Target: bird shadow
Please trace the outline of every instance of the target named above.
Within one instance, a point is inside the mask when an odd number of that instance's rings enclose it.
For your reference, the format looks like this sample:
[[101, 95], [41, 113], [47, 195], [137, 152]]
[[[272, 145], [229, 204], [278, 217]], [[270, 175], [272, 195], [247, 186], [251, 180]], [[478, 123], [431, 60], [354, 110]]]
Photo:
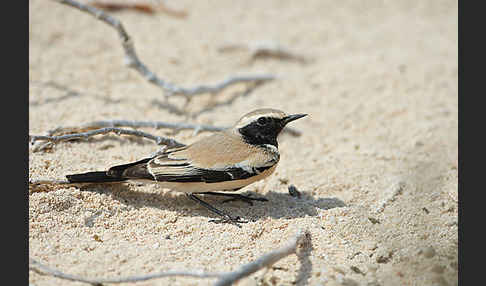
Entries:
[[[327, 198], [321, 198], [313, 196], [310, 192], [301, 192], [300, 197], [293, 197], [287, 192], [282, 192], [270, 191], [263, 194], [258, 194], [254, 192], [241, 192], [241, 194], [255, 198], [264, 198], [269, 201], [254, 201], [252, 205], [242, 201], [222, 202], [228, 198], [210, 195], [198, 195], [198, 197], [220, 210], [222, 210], [236, 217], [239, 216], [246, 220], [254, 222], [266, 218], [278, 218], [291, 219], [318, 215], [319, 210], [326, 210], [338, 207], [342, 207], [346, 206], [344, 202], [338, 198], [333, 197]], [[178, 212], [180, 215], [193, 217], [200, 216], [204, 216], [210, 219], [217, 219], [219, 217], [181, 193], [177, 192], [148, 192], [137, 189], [137, 185], [127, 184], [89, 184], [80, 187], [81, 191], [87, 191], [106, 194], [125, 205], [137, 208], [147, 207]]]
[[[319, 210], [327, 210], [339, 207], [345, 207], [346, 205], [343, 201], [336, 197], [322, 198], [313, 196], [311, 192], [300, 192], [298, 196], [291, 196], [289, 192], [282, 192], [270, 191], [263, 194], [258, 194], [254, 192], [242, 192], [241, 194], [255, 198], [264, 198], [268, 200], [263, 202], [256, 201], [251, 205], [242, 201], [223, 203], [225, 197], [212, 196], [206, 195], [198, 195], [206, 202], [235, 216], [240, 216], [247, 220], [254, 222], [268, 217], [290, 219], [318, 215]], [[82, 191], [88, 191], [107, 194], [123, 204], [137, 209], [147, 207], [165, 210], [173, 211], [183, 216], [196, 217], [204, 216], [210, 220], [219, 218], [214, 214], [193, 201], [182, 193], [174, 192], [148, 192], [141, 190], [137, 190], [138, 186], [131, 184], [106, 184], [102, 185], [91, 184], [80, 187]], [[310, 258], [313, 247], [310, 235], [306, 235], [303, 245], [296, 253], [300, 265], [294, 285], [307, 285], [308, 281], [311, 276], [313, 266]]]

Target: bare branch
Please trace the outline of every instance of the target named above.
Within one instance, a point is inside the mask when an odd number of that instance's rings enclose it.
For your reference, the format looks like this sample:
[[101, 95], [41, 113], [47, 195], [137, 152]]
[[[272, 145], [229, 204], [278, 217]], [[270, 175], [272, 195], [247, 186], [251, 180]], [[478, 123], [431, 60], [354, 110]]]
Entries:
[[33, 185], [48, 184], [56, 185], [71, 184], [73, 184], [66, 180], [49, 180], [41, 179], [35, 180], [29, 179], [29, 185]]
[[[163, 129], [161, 128], [171, 129], [175, 131], [188, 130], [194, 130], [194, 135], [196, 135], [200, 132], [209, 131], [220, 131], [225, 128], [208, 125], [204, 125], [185, 123], [170, 123], [158, 121], [141, 121], [119, 120], [107, 120], [105, 121], [96, 121], [84, 124], [79, 127], [59, 127], [48, 131], [46, 136], [30, 136], [31, 142], [38, 141], [32, 148], [33, 152], [41, 151], [52, 147], [54, 142], [76, 139], [79, 137], [91, 136], [103, 133], [114, 132], [122, 134], [141, 136], [153, 140], [160, 145], [166, 145], [169, 147], [176, 147], [183, 146], [183, 144], [170, 139], [145, 133], [140, 131], [125, 130], [115, 127], [130, 127], [134, 128], [149, 127], [157, 129]], [[69, 136], [60, 137], [59, 134], [64, 135], [69, 134]], [[105, 128], [114, 128], [110, 130]], [[47, 143], [40, 141], [48, 141]], [[102, 129], [100, 130], [93, 130], [94, 129]]]
[[380, 213], [384, 211], [385, 207], [387, 207], [391, 202], [395, 201], [396, 197], [402, 193], [404, 188], [406, 187], [406, 183], [402, 180], [398, 178], [396, 182], [395, 180], [392, 185], [384, 192], [386, 194], [386, 198], [380, 202], [378, 206], [375, 210], [376, 213]]
[[222, 275], [219, 279], [214, 285], [217, 286], [223, 286], [230, 285], [241, 279], [250, 275], [257, 271], [266, 267], [269, 267], [281, 259], [291, 254], [296, 253], [297, 248], [300, 243], [304, 241], [308, 233], [303, 231], [299, 231], [290, 241], [287, 245], [262, 256], [256, 260], [250, 263], [244, 265], [235, 271], [227, 273]]
[[106, 121], [96, 121], [85, 124], [80, 127], [83, 128], [92, 128], [115, 127], [132, 127], [134, 128], [149, 127], [157, 129], [171, 129], [176, 131], [185, 130], [194, 130], [195, 134], [206, 131], [214, 132], [215, 131], [221, 131], [225, 129], [224, 127], [219, 127], [208, 125], [193, 124], [181, 122], [182, 123], [172, 123], [157, 121], [141, 121], [119, 120], [108, 120]]
[[287, 49], [275, 43], [271, 42], [262, 42], [248, 45], [242, 44], [228, 44], [221, 46], [218, 50], [221, 52], [229, 52], [239, 50], [247, 50], [250, 52], [252, 61], [256, 60], [260, 58], [275, 58], [280, 60], [295, 61], [299, 62], [303, 64], [308, 63], [308, 59], [305, 57]]
[[235, 76], [229, 77], [221, 82], [217, 84], [211, 85], [203, 85], [197, 86], [193, 88], [184, 88], [176, 87], [169, 92], [175, 94], [179, 94], [183, 95], [187, 97], [192, 96], [199, 94], [209, 93], [214, 94], [223, 90], [229, 86], [238, 83], [257, 83], [259, 84], [276, 78], [272, 75], [253, 75], [251, 76]]
[[232, 272], [223, 273], [219, 273], [199, 271], [168, 271], [145, 275], [132, 276], [121, 278], [112, 278], [90, 279], [79, 276], [67, 274], [55, 269], [46, 266], [33, 259], [29, 259], [29, 269], [43, 275], [48, 275], [63, 279], [97, 285], [104, 283], [131, 283], [166, 277], [176, 276], [180, 276], [202, 278], [219, 278], [215, 283], [216, 286], [230, 285], [241, 279], [250, 275], [261, 269], [268, 267], [272, 265], [281, 259], [289, 255], [297, 252], [297, 248], [309, 236], [309, 232], [300, 230], [289, 242], [287, 245], [264, 255], [252, 262], [244, 265]]
[[229, 77], [220, 83], [213, 85], [202, 85], [191, 88], [187, 88], [179, 87], [160, 78], [147, 67], [137, 56], [134, 45], [130, 37], [119, 20], [105, 13], [101, 10], [94, 7], [71, 0], [53, 0], [58, 2], [78, 9], [91, 15], [104, 22], [115, 29], [119, 34], [126, 57], [126, 62], [128, 66], [138, 71], [146, 80], [162, 89], [166, 96], [175, 95], [181, 95], [186, 97], [187, 99], [193, 96], [206, 93], [217, 93], [229, 86], [237, 83], [260, 82], [270, 81], [276, 78], [272, 75], [265, 74], [261, 75], [239, 76]]
[[48, 192], [68, 187], [72, 185], [80, 185], [78, 184], [73, 184], [66, 180], [61, 180], [39, 179], [35, 180], [33, 179], [29, 179], [29, 194], [40, 192]]
[[31, 142], [33, 143], [32, 151], [34, 152], [37, 152], [46, 150], [50, 150], [54, 145], [54, 143], [52, 142], [46, 142], [39, 141], [35, 142]]
[[[186, 11], [180, 10], [176, 10], [172, 8], [168, 7], [166, 1], [143, 1], [137, 0], [133, 1], [121, 0], [97, 0], [90, 2], [92, 6], [103, 9], [103, 10], [112, 12], [128, 9], [133, 9], [133, 10], [149, 14], [153, 14], [158, 12], [162, 12], [168, 15], [172, 16], [176, 18], [186, 18], [188, 14]], [[152, 3], [157, 2], [159, 3]]]
[[113, 127], [107, 127], [90, 131], [72, 134], [68, 134], [59, 136], [39, 135], [29, 135], [29, 139], [32, 143], [39, 140], [43, 141], [47, 141], [56, 143], [62, 141], [66, 141], [76, 139], [85, 139], [95, 135], [111, 133], [114, 133], [118, 135], [132, 135], [146, 138], [155, 141], [159, 145], [165, 145], [169, 147], [181, 147], [186, 145], [173, 139], [168, 138], [154, 135], [140, 131], [136, 130], [130, 130]]
[[168, 277], [175, 276], [195, 277], [200, 278], [209, 278], [218, 277], [222, 274], [218, 273], [211, 273], [200, 271], [173, 271], [161, 272], [152, 274], [126, 277], [123, 278], [89, 279], [74, 275], [66, 274], [62, 272], [55, 269], [50, 268], [36, 261], [37, 260], [30, 259], [29, 264], [29, 269], [34, 271], [40, 274], [45, 274], [53, 276], [59, 278], [74, 281], [83, 282], [96, 285], [99, 285], [103, 283], [125, 283], [145, 281], [151, 279]]

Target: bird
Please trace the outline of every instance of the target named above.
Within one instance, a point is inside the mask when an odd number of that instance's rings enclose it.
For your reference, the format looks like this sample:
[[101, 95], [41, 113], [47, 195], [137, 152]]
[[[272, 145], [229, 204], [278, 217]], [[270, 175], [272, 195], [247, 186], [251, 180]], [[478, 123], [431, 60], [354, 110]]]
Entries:
[[231, 198], [226, 200], [242, 200], [252, 205], [252, 201], [268, 201], [264, 198], [256, 198], [239, 194], [235, 192], [244, 187], [269, 176], [275, 171], [280, 158], [278, 147], [277, 137], [284, 127], [289, 123], [303, 117], [308, 114], [288, 114], [280, 110], [269, 108], [262, 108], [250, 112], [244, 115], [231, 127], [202, 138], [194, 143], [180, 147], [168, 148], [152, 156], [131, 163], [114, 166], [105, 171], [98, 171], [66, 175], [68, 183], [109, 183], [131, 181], [154, 182], [165, 188], [184, 193], [190, 198], [222, 218], [213, 222], [228, 222], [236, 224], [246, 222], [240, 218], [218, 209], [198, 197], [199, 194], [224, 196]]

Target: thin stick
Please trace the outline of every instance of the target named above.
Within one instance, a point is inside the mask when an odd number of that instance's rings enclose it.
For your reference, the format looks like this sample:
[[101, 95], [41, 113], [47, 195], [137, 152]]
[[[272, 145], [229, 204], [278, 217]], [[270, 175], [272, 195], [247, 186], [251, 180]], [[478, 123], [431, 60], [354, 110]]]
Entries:
[[140, 121], [118, 120], [107, 120], [105, 121], [96, 121], [85, 124], [80, 127], [83, 128], [92, 128], [115, 127], [132, 127], [134, 128], [149, 127], [157, 129], [171, 129], [176, 131], [185, 130], [194, 130], [195, 134], [206, 131], [212, 132], [217, 131], [221, 131], [225, 129], [224, 127], [220, 127], [208, 125], [185, 123], [184, 122], [178, 123], [172, 123], [157, 121]]
[[121, 278], [89, 279], [74, 275], [64, 273], [55, 269], [50, 268], [30, 258], [29, 269], [34, 271], [40, 274], [45, 274], [53, 276], [59, 278], [68, 280], [88, 283], [96, 285], [99, 285], [103, 283], [124, 283], [145, 281], [151, 279], [175, 276], [181, 276], [203, 278], [209, 278], [218, 277], [222, 274], [218, 273], [214, 273], [199, 271], [169, 271], [156, 273], [145, 275], [132, 276]]
[[40, 274], [48, 275], [63, 279], [74, 281], [83, 282], [95, 285], [99, 285], [103, 283], [133, 283], [153, 279], [174, 276], [181, 276], [201, 278], [219, 278], [215, 284], [216, 286], [230, 285], [243, 278], [246, 277], [259, 270], [272, 265], [279, 260], [291, 254], [296, 253], [298, 247], [304, 240], [307, 236], [309, 232], [300, 230], [290, 241], [287, 245], [281, 248], [264, 255], [251, 263], [245, 264], [235, 271], [224, 273], [219, 273], [199, 271], [168, 271], [145, 275], [130, 276], [122, 278], [113, 278], [91, 279], [64, 273], [58, 270], [46, 266], [33, 259], [29, 259], [29, 269]]
[[256, 260], [250, 263], [244, 265], [235, 271], [227, 273], [222, 275], [214, 285], [217, 286], [223, 286], [230, 285], [234, 283], [242, 278], [246, 277], [265, 267], [269, 267], [281, 259], [291, 254], [296, 253], [297, 248], [299, 244], [303, 241], [307, 234], [307, 232], [299, 231], [290, 241], [287, 245], [262, 256]]
[[[47, 135], [43, 136], [31, 136], [31, 141], [49, 141], [46, 143], [37, 142], [33, 147], [31, 151], [36, 152], [52, 147], [52, 145], [60, 136], [55, 137], [52, 135], [70, 133], [70, 137], [60, 140], [69, 140], [78, 136], [85, 136], [86, 133], [78, 134], [77, 133], [89, 131], [93, 129], [99, 129], [111, 127], [113, 128], [118, 127], [130, 127], [134, 128], [147, 127], [151, 127], [157, 129], [165, 128], [166, 129], [171, 129], [175, 131], [188, 130], [194, 130], [194, 136], [200, 132], [209, 131], [211, 132], [224, 130], [226, 128], [207, 125], [184, 123], [172, 123], [157, 121], [141, 121], [119, 120], [108, 120], [104, 121], [96, 121], [84, 124], [79, 127], [58, 127], [47, 132]], [[142, 136], [155, 141], [160, 145], [170, 141], [171, 139], [164, 138], [159, 136], [156, 136], [139, 131], [135, 133], [130, 130], [120, 132], [131, 132], [131, 135]], [[178, 147], [184, 145], [176, 141], [177, 145], [169, 144], [165, 144], [169, 147]], [[51, 140], [47, 139], [46, 136], [50, 136]], [[115, 129], [119, 131], [124, 129]]]
[[273, 42], [261, 42], [257, 43], [248, 45], [244, 44], [228, 44], [224, 45], [218, 49], [221, 52], [229, 52], [242, 49], [249, 50], [251, 54], [251, 60], [255, 60], [261, 58], [274, 58], [282, 60], [297, 61], [304, 64], [309, 61], [303, 56], [297, 54]]
[[52, 142], [56, 143], [57, 142], [70, 140], [77, 139], [85, 139], [92, 136], [101, 134], [114, 133], [118, 135], [132, 135], [146, 138], [155, 141], [159, 145], [165, 145], [169, 147], [181, 147], [186, 145], [173, 139], [168, 138], [154, 135], [140, 131], [136, 130], [130, 130], [113, 127], [107, 127], [103, 128], [85, 132], [72, 134], [68, 134], [59, 136], [39, 135], [29, 135], [30, 142], [40, 141], [39, 140]]
[[66, 180], [51, 180], [39, 179], [35, 180], [29, 179], [29, 194], [40, 192], [48, 192], [60, 189], [70, 185], [70, 183]]
[[264, 74], [262, 75], [240, 76], [229, 77], [220, 83], [213, 85], [202, 85], [191, 88], [187, 88], [179, 87], [171, 83], [165, 81], [160, 78], [147, 67], [137, 56], [134, 45], [130, 37], [119, 20], [105, 13], [101, 10], [94, 7], [71, 0], [53, 0], [58, 2], [78, 9], [92, 15], [115, 29], [119, 34], [126, 57], [126, 62], [128, 66], [138, 71], [146, 80], [162, 89], [166, 96], [175, 95], [180, 95], [184, 96], [188, 99], [192, 96], [207, 93], [214, 93], [219, 92], [231, 85], [236, 83], [257, 82], [261, 83], [275, 79], [273, 75]]
[[274, 75], [269, 75], [263, 74], [265, 75], [239, 76], [235, 76], [229, 77], [221, 82], [217, 84], [211, 85], [203, 85], [197, 86], [193, 88], [181, 88], [177, 87], [170, 91], [174, 94], [179, 94], [183, 95], [187, 97], [192, 96], [199, 94], [209, 93], [214, 94], [223, 90], [231, 85], [238, 83], [255, 82], [259, 84], [263, 82], [268, 81], [275, 79]]
[[64, 180], [53, 180], [39, 179], [35, 180], [33, 179], [29, 179], [29, 185], [33, 185], [48, 184], [58, 185], [69, 184], [73, 184], [69, 182], [70, 181]]

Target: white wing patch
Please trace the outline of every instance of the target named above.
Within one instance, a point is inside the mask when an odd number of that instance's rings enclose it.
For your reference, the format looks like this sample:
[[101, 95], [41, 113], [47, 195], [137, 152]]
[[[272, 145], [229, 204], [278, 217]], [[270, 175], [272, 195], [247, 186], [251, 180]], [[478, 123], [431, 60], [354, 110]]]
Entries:
[[249, 165], [249, 161], [248, 160], [244, 160], [244, 161], [238, 163], [233, 165], [234, 166], [227, 166], [230, 168], [238, 168], [244, 170], [244, 171], [249, 173], [253, 173], [253, 168]]

